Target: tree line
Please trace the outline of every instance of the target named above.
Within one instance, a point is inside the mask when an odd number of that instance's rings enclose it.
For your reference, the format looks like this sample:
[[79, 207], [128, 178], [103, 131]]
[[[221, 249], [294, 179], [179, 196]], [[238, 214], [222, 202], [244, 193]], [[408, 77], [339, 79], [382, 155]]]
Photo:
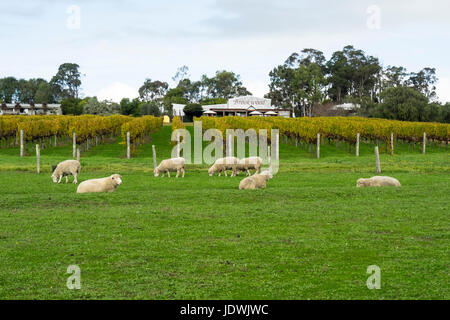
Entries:
[[[383, 66], [378, 58], [367, 54], [362, 50], [349, 45], [336, 52], [327, 60], [322, 51], [310, 48], [304, 49], [297, 53], [293, 53], [281, 64], [272, 69], [269, 74], [270, 79], [269, 90], [265, 97], [272, 99], [272, 104], [279, 108], [287, 108], [292, 110], [296, 116], [316, 116], [321, 106], [330, 106], [348, 103], [361, 107], [348, 111], [351, 115], [413, 121], [425, 121], [450, 122], [450, 103], [442, 104], [437, 102], [436, 85], [438, 80], [435, 68], [427, 67], [415, 72], [409, 72], [402, 66]], [[184, 104], [187, 118], [202, 115], [201, 105], [224, 103], [230, 98], [251, 94], [243, 85], [239, 75], [231, 71], [219, 70], [211, 78], [204, 74], [197, 80], [192, 79], [187, 66], [180, 67], [172, 78], [175, 86], [171, 88], [167, 82], [147, 78], [138, 90], [139, 96], [134, 99], [123, 98], [119, 104], [109, 101], [100, 101], [95, 97], [80, 98], [81, 76], [78, 65], [73, 63], [63, 63], [49, 82], [42, 78], [28, 80], [9, 77], [0, 79], [0, 98], [2, 102], [43, 103], [61, 103], [64, 114], [99, 114], [150, 115], [159, 116], [163, 113], [173, 117], [172, 103]]]

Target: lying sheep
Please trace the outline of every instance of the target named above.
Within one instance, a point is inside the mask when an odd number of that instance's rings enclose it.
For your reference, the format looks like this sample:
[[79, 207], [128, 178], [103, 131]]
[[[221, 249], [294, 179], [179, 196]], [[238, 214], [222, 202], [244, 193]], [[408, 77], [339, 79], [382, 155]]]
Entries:
[[244, 158], [240, 160], [237, 166], [237, 174], [241, 171], [245, 171], [247, 172], [247, 176], [250, 176], [250, 171], [248, 170], [252, 169], [255, 170], [255, 173], [260, 173], [260, 169], [262, 164], [262, 159], [259, 157], [255, 156], [255, 157]]
[[240, 190], [249, 189], [254, 189], [265, 188], [266, 184], [269, 179], [273, 178], [273, 175], [267, 169], [259, 174], [255, 174], [249, 177], [244, 178], [241, 182], [240, 181], [239, 188]]
[[79, 161], [75, 160], [65, 160], [67, 161], [60, 162], [53, 170], [51, 177], [54, 183], [60, 183], [63, 176], [66, 180], [66, 183], [68, 183], [68, 176], [73, 174], [74, 178], [74, 179], [73, 183], [76, 184], [78, 182], [77, 179], [81, 169], [81, 165]]
[[401, 187], [401, 186], [400, 182], [396, 179], [391, 177], [385, 176], [376, 176], [366, 179], [362, 178], [357, 180], [357, 187], [373, 187], [390, 186]]
[[176, 177], [178, 178], [180, 172], [182, 172], [182, 176], [184, 179], [185, 171], [185, 159], [181, 157], [177, 157], [179, 158], [174, 158], [163, 160], [159, 165], [159, 166], [154, 169], [154, 177], [158, 177], [161, 172], [163, 175], [167, 172], [168, 177], [170, 178], [170, 171], [175, 171], [177, 172]]
[[118, 174], [114, 174], [105, 178], [93, 179], [84, 181], [79, 185], [77, 189], [77, 193], [81, 193], [102, 192], [114, 192], [119, 185], [122, 184], [122, 177]]
[[226, 158], [221, 158], [217, 159], [213, 165], [209, 168], [208, 172], [209, 176], [213, 176], [214, 174], [218, 172], [220, 176], [223, 171], [226, 177], [227, 175], [226, 170], [232, 170], [232, 172], [231, 176], [236, 176], [236, 169], [238, 162], [239, 164], [239, 159], [235, 157], [224, 157]]

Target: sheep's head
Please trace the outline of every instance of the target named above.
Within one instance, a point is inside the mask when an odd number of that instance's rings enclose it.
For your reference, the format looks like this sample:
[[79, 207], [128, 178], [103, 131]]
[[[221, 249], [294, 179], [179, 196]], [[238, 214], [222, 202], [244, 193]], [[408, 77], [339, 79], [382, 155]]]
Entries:
[[54, 183], [57, 183], [58, 178], [57, 177], [54, 173], [51, 175], [51, 177]]
[[367, 185], [366, 180], [368, 179], [361, 178], [357, 180], [357, 185], [355, 186], [359, 187], [362, 187]]
[[214, 166], [213, 166], [209, 168], [208, 171], [209, 176], [213, 176], [215, 172], [215, 170]]
[[155, 168], [154, 171], [154, 177], [158, 177], [160, 173], [158, 168]]
[[261, 173], [261, 174], [266, 176], [266, 180], [272, 179], [273, 177], [272, 173], [270, 171], [266, 170], [262, 172]]
[[122, 177], [118, 174], [113, 174], [111, 177], [111, 178], [114, 182], [117, 186], [118, 185], [122, 184], [122, 179], [121, 179]]

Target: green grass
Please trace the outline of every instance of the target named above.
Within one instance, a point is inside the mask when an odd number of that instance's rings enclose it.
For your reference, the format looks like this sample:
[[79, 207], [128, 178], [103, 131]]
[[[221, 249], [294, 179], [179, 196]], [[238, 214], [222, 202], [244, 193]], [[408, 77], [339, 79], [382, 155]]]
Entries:
[[[381, 154], [383, 174], [394, 176], [403, 184], [402, 188], [355, 188], [357, 178], [374, 176], [373, 145], [362, 145], [360, 158], [350, 155], [345, 147], [338, 149], [333, 145], [322, 145], [320, 160], [302, 149], [282, 144], [280, 150], [280, 171], [264, 190], [237, 190], [241, 178], [209, 177], [206, 172], [207, 166], [189, 166], [184, 179], [153, 178], [151, 143], [156, 145], [159, 160], [169, 157], [171, 148], [168, 141], [171, 128], [166, 126], [148, 144], [141, 146], [133, 159], [124, 159], [125, 148], [117, 142], [96, 147], [83, 155], [80, 180], [120, 173], [124, 182], [115, 193], [78, 195], [74, 184], [52, 184], [50, 177], [51, 165], [71, 157], [71, 145], [42, 150], [42, 173], [35, 174], [35, 157], [18, 158], [18, 149], [0, 149], [0, 299], [446, 299], [450, 298], [448, 270], [450, 265], [448, 250], [450, 230], [448, 214], [450, 171], [448, 153], [445, 148], [429, 147], [425, 156], [405, 146], [397, 146], [395, 156]], [[81, 290], [68, 290], [66, 268], [73, 263], [81, 268]], [[381, 290], [369, 290], [366, 286], [368, 265], [378, 265], [381, 269]]]

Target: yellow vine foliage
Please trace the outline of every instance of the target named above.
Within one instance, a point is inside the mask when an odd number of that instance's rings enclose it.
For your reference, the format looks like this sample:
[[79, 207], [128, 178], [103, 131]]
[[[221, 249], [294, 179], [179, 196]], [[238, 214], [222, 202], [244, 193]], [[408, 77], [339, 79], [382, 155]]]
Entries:
[[390, 141], [391, 132], [395, 138], [412, 142], [421, 141], [424, 131], [427, 135], [427, 138], [445, 142], [450, 139], [450, 125], [442, 123], [418, 122], [412, 122], [370, 118], [354, 117], [329, 117], [299, 118], [267, 117], [255, 117], [251, 118], [237, 117], [202, 117], [193, 119], [196, 121], [202, 121], [203, 130], [214, 128], [222, 132], [224, 139], [226, 139], [226, 129], [242, 129], [246, 130], [252, 128], [258, 132], [262, 129], [266, 129], [270, 141], [270, 129], [279, 129], [280, 135], [283, 135], [310, 143], [315, 143], [317, 138], [317, 133], [321, 133], [321, 137], [326, 138], [345, 141], [351, 143], [355, 143], [357, 132], [362, 137], [373, 140]]
[[162, 127], [163, 121], [163, 117], [143, 116], [144, 117], [137, 118], [125, 123], [121, 127], [121, 131], [123, 143], [126, 143], [127, 132], [130, 132], [130, 143], [135, 143], [138, 139], [151, 134], [158, 131]]
[[[172, 132], [178, 129], [185, 129], [185, 126], [182, 121], [180, 117], [178, 116], [174, 116], [172, 120]], [[183, 137], [180, 137], [180, 142], [184, 141], [183, 140]], [[171, 143], [175, 145], [176, 143], [175, 141], [171, 141], [173, 142]]]

